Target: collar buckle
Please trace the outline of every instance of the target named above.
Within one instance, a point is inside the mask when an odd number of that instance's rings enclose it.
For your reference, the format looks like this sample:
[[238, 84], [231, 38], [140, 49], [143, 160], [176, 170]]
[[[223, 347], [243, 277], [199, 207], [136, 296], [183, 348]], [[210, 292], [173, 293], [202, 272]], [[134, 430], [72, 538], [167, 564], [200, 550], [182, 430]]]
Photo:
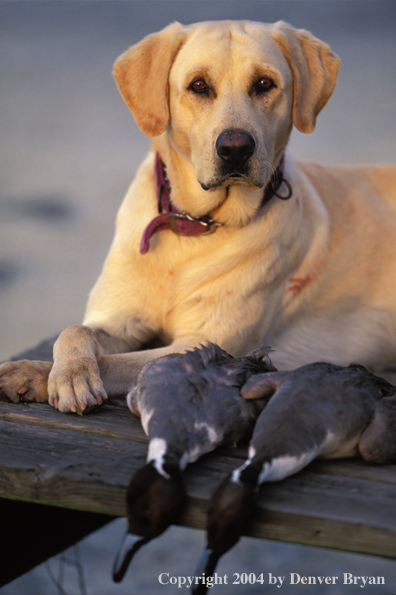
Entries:
[[186, 235], [184, 222], [191, 222], [187, 225], [196, 224], [197, 228], [195, 233], [199, 233], [201, 235], [208, 235], [214, 233], [218, 227], [225, 225], [214, 220], [209, 216], [207, 216], [200, 218], [195, 217], [185, 212], [169, 213], [169, 225], [171, 230], [177, 235]]

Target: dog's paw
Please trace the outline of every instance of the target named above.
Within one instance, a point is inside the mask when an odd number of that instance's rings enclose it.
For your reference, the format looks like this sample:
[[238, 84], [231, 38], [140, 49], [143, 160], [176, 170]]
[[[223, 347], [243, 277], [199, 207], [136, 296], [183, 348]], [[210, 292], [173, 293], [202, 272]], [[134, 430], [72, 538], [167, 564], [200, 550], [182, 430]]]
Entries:
[[52, 367], [52, 363], [39, 361], [25, 360], [21, 360], [13, 362], [8, 362], [0, 365], [0, 393], [10, 400], [15, 403], [22, 402], [43, 402], [48, 400], [48, 393], [47, 389], [48, 377]]
[[81, 414], [95, 408], [103, 403], [108, 398], [99, 374], [99, 369], [96, 361], [88, 358], [83, 358], [77, 362], [73, 362], [66, 365], [59, 364], [55, 364], [51, 371], [48, 382], [48, 387], [49, 401], [52, 406], [62, 412], [72, 412]]

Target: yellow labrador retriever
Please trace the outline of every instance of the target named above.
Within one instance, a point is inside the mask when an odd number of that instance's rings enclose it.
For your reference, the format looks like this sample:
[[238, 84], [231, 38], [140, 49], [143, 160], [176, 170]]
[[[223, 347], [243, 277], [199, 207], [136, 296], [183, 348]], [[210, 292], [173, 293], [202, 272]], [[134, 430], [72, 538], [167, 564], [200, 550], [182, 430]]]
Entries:
[[[155, 137], [151, 151], [143, 162], [119, 210], [115, 237], [101, 275], [91, 293], [83, 325], [70, 327], [61, 334], [54, 347], [54, 365], [41, 362], [6, 363], [0, 370], [0, 388], [13, 400], [47, 400], [59, 410], [81, 412], [102, 403], [108, 395], [127, 392], [134, 374], [150, 359], [212, 340], [237, 357], [263, 342], [274, 347], [273, 362], [282, 370], [320, 359], [343, 365], [355, 361], [376, 368], [396, 364], [396, 167], [324, 167], [311, 163], [296, 163], [285, 150], [293, 125], [305, 134], [314, 131], [316, 117], [332, 94], [341, 62], [328, 46], [303, 30], [297, 30], [283, 22], [272, 24], [227, 21], [202, 23], [186, 26], [176, 23], [134, 45], [117, 60], [114, 71], [119, 89], [144, 134]], [[141, 350], [156, 338], [163, 346]]]

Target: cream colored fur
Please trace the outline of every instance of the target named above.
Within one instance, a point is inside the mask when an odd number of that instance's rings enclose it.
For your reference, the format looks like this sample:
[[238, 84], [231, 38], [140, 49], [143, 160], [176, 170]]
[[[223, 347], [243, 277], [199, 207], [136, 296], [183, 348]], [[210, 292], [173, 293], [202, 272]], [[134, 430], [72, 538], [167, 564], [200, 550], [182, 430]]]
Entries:
[[[135, 373], [148, 360], [170, 352], [178, 352], [211, 340], [234, 355], [245, 354], [262, 342], [275, 348], [272, 360], [282, 370], [317, 360], [343, 364], [357, 362], [376, 368], [395, 365], [396, 346], [396, 167], [324, 167], [311, 163], [298, 163], [286, 152], [284, 174], [294, 192], [287, 202], [275, 197], [260, 210], [263, 190], [284, 153], [293, 124], [302, 132], [313, 132], [317, 116], [334, 90], [340, 62], [327, 45], [307, 33], [280, 22], [273, 25], [228, 21], [201, 23], [185, 27], [175, 23], [132, 47], [116, 61], [114, 73], [120, 90], [143, 132], [154, 137], [153, 147], [140, 168], [119, 210], [115, 237], [102, 272], [90, 296], [83, 325], [65, 329], [54, 348], [55, 363], [33, 369], [25, 364], [6, 364], [0, 371], [0, 386], [14, 401], [27, 394], [20, 389], [29, 386], [30, 400], [48, 400], [62, 411], [82, 411], [100, 403], [110, 394], [126, 392]], [[152, 237], [147, 255], [138, 253], [141, 236], [148, 223], [158, 214], [153, 170], [154, 152], [158, 151], [167, 167], [174, 205], [196, 217], [209, 214], [224, 225], [211, 235], [185, 237], [166, 230]], [[221, 131], [232, 128], [244, 129], [255, 139], [256, 149], [249, 161], [249, 174], [235, 181], [222, 175], [215, 142]], [[262, 77], [270, 78], [276, 85], [266, 94], [256, 95], [253, 84]], [[211, 93], [204, 95], [191, 92], [191, 83], [198, 79], [207, 82]], [[142, 345], [158, 336], [164, 346], [138, 352]], [[48, 395], [37, 385], [49, 373]]]

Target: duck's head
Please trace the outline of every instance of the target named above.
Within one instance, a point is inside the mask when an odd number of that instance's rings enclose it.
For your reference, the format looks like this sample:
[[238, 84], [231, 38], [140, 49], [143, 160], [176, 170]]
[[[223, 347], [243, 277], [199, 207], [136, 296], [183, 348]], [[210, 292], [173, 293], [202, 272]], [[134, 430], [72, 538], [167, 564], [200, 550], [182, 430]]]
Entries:
[[[215, 491], [210, 502], [207, 513], [207, 546], [204, 551], [194, 576], [208, 577], [213, 575], [220, 557], [233, 547], [237, 543], [254, 513], [255, 507], [255, 486], [234, 483], [229, 476]], [[204, 578], [200, 583], [194, 586], [193, 595], [203, 595], [208, 590]]]
[[166, 473], [167, 477], [159, 473], [155, 468], [153, 464], [149, 463], [137, 471], [131, 480], [127, 490], [127, 508], [128, 530], [122, 541], [115, 560], [113, 571], [113, 578], [115, 582], [120, 582], [124, 575], [132, 558], [141, 546], [163, 533], [171, 524], [175, 523], [181, 511], [185, 501], [185, 489], [179, 469], [167, 469], [170, 473]]

